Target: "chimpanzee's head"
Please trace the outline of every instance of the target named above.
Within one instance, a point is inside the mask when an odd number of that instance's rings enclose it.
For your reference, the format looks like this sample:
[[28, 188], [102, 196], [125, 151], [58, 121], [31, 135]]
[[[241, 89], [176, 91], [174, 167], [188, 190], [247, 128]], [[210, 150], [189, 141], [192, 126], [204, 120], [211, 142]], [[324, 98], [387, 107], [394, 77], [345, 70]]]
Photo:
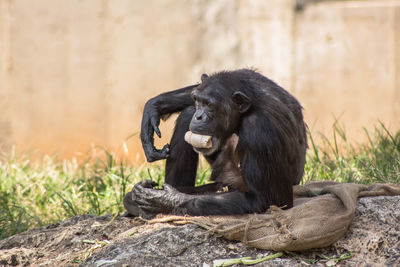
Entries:
[[205, 155], [210, 155], [221, 149], [229, 137], [238, 130], [240, 122], [240, 118], [242, 114], [248, 111], [251, 105], [251, 99], [239, 90], [241, 84], [225, 84], [223, 78], [218, 76], [209, 76], [204, 73], [201, 77], [202, 83], [192, 91], [192, 97], [195, 102], [196, 111], [192, 118], [190, 125], [190, 131], [197, 134], [212, 136], [212, 148], [193, 148], [197, 151]]

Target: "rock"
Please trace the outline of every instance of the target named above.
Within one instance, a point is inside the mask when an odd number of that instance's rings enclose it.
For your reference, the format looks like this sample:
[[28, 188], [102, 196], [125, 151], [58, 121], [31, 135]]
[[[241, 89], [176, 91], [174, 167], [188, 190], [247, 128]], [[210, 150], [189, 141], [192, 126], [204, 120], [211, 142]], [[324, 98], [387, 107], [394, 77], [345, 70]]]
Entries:
[[[274, 252], [261, 250], [249, 247], [239, 242], [231, 242], [216, 236], [195, 225], [190, 224], [178, 226], [165, 223], [161, 223], [150, 225], [139, 219], [119, 218], [112, 220], [111, 216], [80, 215], [53, 225], [28, 231], [0, 241], [0, 266], [4, 265], [19, 266], [32, 264], [46, 266], [188, 266], [211, 266], [214, 259], [233, 258], [273, 254]], [[329, 265], [356, 266], [363, 265], [396, 266], [400, 265], [400, 209], [400, 196], [395, 197], [385, 197], [363, 198], [358, 201], [356, 215], [348, 233], [340, 240], [328, 248], [317, 249], [299, 253], [288, 253], [279, 258], [260, 263], [256, 266], [292, 266], [308, 264], [313, 264], [319, 266]], [[338, 262], [337, 258], [347, 258], [350, 252], [353, 256]]]
[[346, 263], [358, 266], [360, 262], [372, 266], [400, 266], [400, 196], [395, 197], [381, 197], [363, 198], [358, 200], [356, 215], [345, 237], [335, 243], [332, 247], [339, 253], [346, 251], [351, 251], [356, 255]]

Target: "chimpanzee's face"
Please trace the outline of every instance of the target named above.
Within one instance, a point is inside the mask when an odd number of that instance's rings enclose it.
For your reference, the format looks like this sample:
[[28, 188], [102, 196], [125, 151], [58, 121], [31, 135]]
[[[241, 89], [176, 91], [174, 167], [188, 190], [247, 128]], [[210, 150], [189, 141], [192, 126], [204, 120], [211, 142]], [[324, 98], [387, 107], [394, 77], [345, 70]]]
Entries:
[[209, 84], [211, 83], [204, 83], [192, 91], [192, 97], [195, 102], [196, 111], [192, 118], [190, 125], [190, 131], [197, 134], [212, 136], [212, 148], [193, 148], [197, 151], [205, 155], [210, 155], [218, 151], [225, 142], [229, 136], [233, 134], [237, 127], [239, 120], [239, 113], [236, 109], [232, 108], [233, 105], [231, 97], [232, 95], [231, 91], [226, 89], [217, 83]]

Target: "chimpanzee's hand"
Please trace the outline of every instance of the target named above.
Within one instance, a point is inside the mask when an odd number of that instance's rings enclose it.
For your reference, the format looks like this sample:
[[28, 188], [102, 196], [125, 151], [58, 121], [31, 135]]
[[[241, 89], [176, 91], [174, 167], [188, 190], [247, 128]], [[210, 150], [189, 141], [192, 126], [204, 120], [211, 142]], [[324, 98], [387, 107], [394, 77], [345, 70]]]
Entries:
[[169, 144], [165, 145], [161, 150], [154, 148], [154, 131], [161, 138], [161, 133], [158, 127], [160, 123], [160, 115], [152, 101], [148, 101], [145, 106], [143, 113], [141, 129], [141, 139], [146, 158], [148, 162], [151, 162], [167, 158], [169, 154]]
[[187, 200], [189, 200], [190, 196], [185, 194], [178, 191], [170, 185], [166, 184], [163, 185], [163, 190], [160, 190], [149, 188], [144, 187], [142, 181], [141, 183], [136, 184], [132, 190], [132, 194], [134, 195], [134, 200], [137, 206], [142, 210], [149, 213], [171, 213], [174, 209]]
[[[126, 194], [123, 200], [123, 202], [124, 206], [127, 211], [125, 216], [130, 217], [136, 217], [140, 216], [146, 219], [150, 219], [154, 217], [155, 217], [156, 214], [142, 210], [136, 203], [135, 200], [135, 196], [132, 191]], [[147, 180], [140, 183], [143, 188], [149, 188], [151, 189], [158, 185], [155, 181]]]

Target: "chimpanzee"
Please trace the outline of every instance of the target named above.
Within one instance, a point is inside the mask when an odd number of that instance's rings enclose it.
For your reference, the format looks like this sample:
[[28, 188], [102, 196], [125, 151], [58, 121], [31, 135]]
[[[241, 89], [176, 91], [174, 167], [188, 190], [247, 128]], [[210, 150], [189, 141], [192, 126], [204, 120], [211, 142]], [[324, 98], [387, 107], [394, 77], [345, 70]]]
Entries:
[[[293, 204], [292, 186], [298, 184], [303, 176], [307, 143], [306, 126], [303, 120], [302, 108], [298, 101], [285, 90], [272, 81], [253, 70], [245, 69], [232, 71], [222, 71], [209, 76], [203, 73], [200, 83], [162, 94], [151, 99], [145, 105], [142, 121], [141, 138], [146, 158], [150, 162], [166, 158], [165, 183], [162, 189], [154, 189], [155, 183], [150, 181], [139, 182], [125, 197], [124, 204], [129, 214], [135, 216], [140, 215], [149, 217], [157, 213], [200, 215], [220, 215], [254, 213], [263, 213], [272, 205], [289, 209]], [[160, 138], [161, 134], [158, 127], [160, 119], [180, 111], [170, 144], [159, 150], [154, 147], [154, 131]], [[213, 169], [210, 179], [215, 182], [203, 186], [195, 187], [195, 179], [198, 162], [198, 153], [202, 153]], [[203, 137], [209, 135], [209, 146], [192, 145], [186, 142], [184, 137], [187, 132]]]

